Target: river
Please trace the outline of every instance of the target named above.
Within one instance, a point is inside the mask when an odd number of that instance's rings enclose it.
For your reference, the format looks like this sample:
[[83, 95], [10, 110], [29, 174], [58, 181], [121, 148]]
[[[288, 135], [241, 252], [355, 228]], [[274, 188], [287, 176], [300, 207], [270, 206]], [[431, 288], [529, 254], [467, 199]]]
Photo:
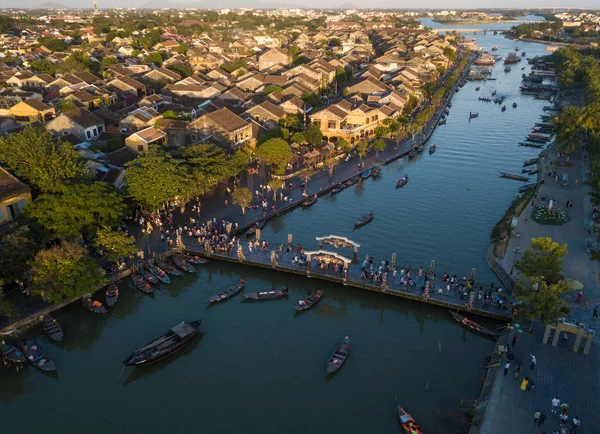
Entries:
[[[3, 434], [26, 431], [162, 433], [166, 432], [247, 433], [399, 433], [395, 412], [395, 398], [420, 422], [425, 432], [464, 433], [468, 428], [467, 421], [459, 415], [460, 402], [476, 399], [482, 383], [484, 355], [494, 347], [492, 342], [462, 329], [444, 310], [404, 300], [283, 274], [214, 262], [200, 268], [197, 276], [183, 276], [149, 297], [133, 290], [130, 283], [123, 283], [118, 305], [106, 316], [95, 316], [76, 303], [55, 313], [66, 332], [64, 344], [50, 343], [38, 329], [32, 331], [58, 365], [58, 376], [46, 376], [30, 367], [18, 373], [0, 368], [0, 418]], [[399, 265], [425, 266], [435, 259], [437, 271], [466, 275], [475, 267], [479, 282], [495, 281], [483, 258], [491, 229], [513, 199], [519, 183], [498, 178], [498, 171], [519, 172], [524, 160], [535, 156], [538, 151], [517, 146], [538, 119], [544, 102], [518, 93], [523, 61], [506, 74], [500, 61], [493, 70], [496, 81], [470, 82], [454, 96], [447, 124], [438, 128], [429, 142], [439, 147], [435, 155], [421, 154], [414, 161], [400, 160], [385, 167], [380, 180], [370, 180], [332, 197], [326, 196], [310, 209], [299, 209], [268, 223], [262, 238], [283, 243], [291, 232], [295, 242], [316, 247], [315, 236], [342, 234], [362, 244], [359, 253], [388, 258], [396, 251]], [[133, 350], [182, 320], [203, 319], [202, 334], [180, 354], [146, 369], [122, 369], [119, 363]], [[260, 303], [241, 303], [238, 297], [206, 310], [205, 299], [244, 276], [247, 292], [287, 285], [293, 290], [289, 299]], [[544, 45], [511, 41], [499, 35], [475, 36], [486, 49], [497, 44], [503, 57], [517, 46], [529, 56], [544, 54]], [[349, 359], [337, 376], [325, 378], [325, 364], [336, 342], [349, 335], [353, 344]], [[322, 301], [314, 309], [294, 317], [293, 304], [318, 287], [326, 290]], [[352, 232], [352, 221], [371, 208], [377, 213], [373, 223]], [[489, 96], [493, 90], [506, 97], [507, 111], [502, 113], [498, 104], [479, 102], [478, 96]], [[408, 173], [411, 183], [396, 191], [393, 182]], [[479, 112], [479, 118], [468, 121], [469, 112]]]

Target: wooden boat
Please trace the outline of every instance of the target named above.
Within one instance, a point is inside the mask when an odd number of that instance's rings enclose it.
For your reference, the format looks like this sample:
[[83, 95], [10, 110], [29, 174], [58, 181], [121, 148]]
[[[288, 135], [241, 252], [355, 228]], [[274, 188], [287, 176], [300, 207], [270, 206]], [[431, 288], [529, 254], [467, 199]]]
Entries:
[[323, 290], [319, 290], [315, 293], [310, 295], [304, 299], [299, 301], [299, 304], [294, 307], [294, 309], [298, 312], [307, 310], [314, 306], [321, 298], [323, 294]]
[[469, 116], [469, 120], [475, 118], [479, 117], [478, 116], [478, 113], [472, 113], [470, 112]]
[[354, 222], [354, 226], [355, 228], [363, 226], [367, 224], [373, 220], [374, 216], [374, 212], [370, 210], [370, 213], [364, 215]]
[[151, 284], [146, 281], [143, 277], [139, 275], [133, 274], [132, 276], [132, 280], [135, 287], [142, 292], [149, 294], [154, 292], [154, 289]]
[[[210, 262], [209, 260], [204, 258], [197, 255], [191, 256], [193, 255], [184, 255], [184, 260], [189, 263], [195, 265], [202, 265], [206, 264]], [[264, 221], [264, 222], [260, 228], [262, 229], [266, 225], [266, 221]]]
[[524, 176], [513, 174], [508, 173], [500, 172], [500, 177], [503, 178], [519, 181], [526, 182], [530, 181], [529, 180], [529, 178]]
[[139, 274], [146, 280], [150, 283], [154, 284], [158, 284], [159, 280], [157, 276], [156, 276], [148, 269], [142, 264], [140, 267]]
[[523, 164], [524, 167], [527, 166], [533, 165], [537, 163], [538, 159], [539, 158], [534, 158], [526, 160]]
[[331, 189], [331, 195], [336, 194], [344, 190], [345, 186], [345, 185], [341, 183]]
[[104, 314], [108, 312], [108, 311], [99, 301], [93, 300], [88, 296], [83, 296], [81, 299], [83, 305], [88, 308], [91, 312], [99, 314]]
[[506, 105], [503, 105], [501, 109], [502, 112], [505, 112], [506, 110]]
[[331, 356], [328, 363], [326, 371], [327, 375], [332, 374], [340, 369], [346, 360], [349, 354], [350, 346], [350, 340], [347, 335], [338, 346], [334, 352]]
[[109, 286], [105, 292], [105, 302], [108, 307], [113, 307], [116, 303], [118, 299], [119, 295], [119, 291], [117, 285], [113, 284]]
[[424, 146], [425, 148], [424, 144], [420, 144], [415, 148], [417, 152], [418, 153], [422, 153], [424, 150]]
[[231, 286], [223, 291], [210, 297], [208, 300], [209, 303], [213, 303], [222, 301], [232, 297], [243, 290], [245, 286], [244, 280], [242, 280], [236, 284]]
[[441, 119], [438, 123], [438, 125], [445, 125], [447, 121], [445, 119]]
[[417, 153], [416, 152], [414, 149], [412, 150], [408, 153], [408, 157], [409, 159], [413, 159], [415, 158]]
[[372, 169], [370, 168], [360, 174], [360, 176], [361, 180], [365, 180], [372, 176]]
[[446, 116], [449, 115], [449, 110], [447, 107], [445, 110], [444, 108], [444, 113]]
[[169, 329], [168, 332], [133, 352], [129, 357], [122, 362], [122, 365], [129, 366], [134, 366], [147, 365], [162, 359], [176, 352], [185, 346], [196, 335], [203, 320], [197, 320], [190, 322], [183, 322]]
[[169, 277], [166, 272], [156, 265], [148, 264], [147, 267], [150, 272], [159, 280], [163, 283], [167, 284], [171, 283], [171, 279]]
[[517, 108], [517, 106], [518, 106], [516, 102], [513, 102], [512, 106], [513, 108]]
[[519, 192], [521, 192], [522, 193], [532, 189], [534, 189], [536, 188], [536, 184], [526, 184], [520, 187], [519, 188]]
[[317, 203], [318, 199], [317, 194], [315, 194], [309, 198], [302, 203], [302, 207], [306, 208], [310, 207], [316, 203]]
[[455, 312], [450, 311], [451, 315], [453, 316], [455, 320], [467, 328], [473, 331], [489, 337], [493, 337], [493, 338], [497, 337], [497, 333], [494, 332], [480, 325], [475, 322], [470, 320], [464, 316], [459, 314]]
[[261, 230], [266, 226], [267, 222], [266, 220], [261, 220], [263, 221], [258, 222], [253, 226], [248, 229], [246, 233], [246, 237], [250, 237], [255, 235], [257, 229], [261, 229]]
[[351, 186], [357, 183], [360, 179], [359, 177], [353, 177], [345, 182], [344, 185], [346, 188]]
[[176, 267], [183, 271], [187, 272], [188, 273], [192, 273], [196, 272], [195, 268], [192, 265], [185, 261], [183, 255], [173, 255], [172, 259]]
[[372, 175], [374, 178], [378, 178], [380, 176], [381, 172], [381, 171], [380, 167], [376, 166], [373, 166], [372, 169]]
[[17, 367], [17, 369], [26, 361], [25, 354], [16, 347], [12, 345], [7, 343], [2, 339], [0, 342], [0, 354], [5, 362], [9, 362], [15, 364]]
[[422, 434], [422, 431], [420, 427], [412, 416], [397, 403], [397, 409], [398, 417], [402, 427], [405, 434]]
[[531, 168], [528, 173], [531, 175], [537, 174], [539, 170], [536, 166], [535, 168]]
[[42, 347], [38, 344], [31, 340], [23, 340], [21, 343], [21, 347], [24, 354], [26, 358], [33, 366], [44, 372], [56, 371], [56, 367], [52, 359], [42, 351]]
[[161, 261], [157, 261], [156, 264], [168, 274], [171, 276], [181, 276], [183, 273], [179, 270], [166, 262]]
[[545, 146], [544, 144], [528, 142], [520, 142], [519, 145], [520, 146], [536, 148], [542, 148]]
[[491, 98], [485, 97], [479, 97], [479, 101], [490, 102], [491, 102]]
[[396, 188], [400, 188], [404, 186], [408, 183], [408, 175], [403, 176], [405, 177], [400, 178], [402, 179], [396, 181]]
[[479, 91], [480, 89], [480, 87], [476, 87], [475, 91]]
[[42, 322], [42, 325], [47, 335], [53, 340], [59, 342], [63, 341], [64, 335], [63, 331], [58, 322], [49, 315], [44, 315]]
[[448, 102], [447, 105], [448, 108], [452, 108], [452, 103], [450, 102]]
[[244, 298], [247, 300], [267, 300], [276, 299], [284, 297], [287, 297], [289, 290], [286, 285], [283, 290], [279, 290], [263, 291], [244, 294]]
[[432, 155], [435, 151], [436, 153], [437, 147], [435, 144], [433, 145], [429, 148], [429, 154]]

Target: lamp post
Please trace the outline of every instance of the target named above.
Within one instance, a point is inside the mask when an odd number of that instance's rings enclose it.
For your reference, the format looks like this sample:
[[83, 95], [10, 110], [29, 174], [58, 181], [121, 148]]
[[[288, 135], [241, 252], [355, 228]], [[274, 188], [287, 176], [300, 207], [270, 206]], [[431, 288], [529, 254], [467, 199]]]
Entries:
[[515, 247], [512, 251], [514, 254], [514, 256], [512, 266], [509, 274], [512, 275], [518, 254], [522, 253], [521, 252], [521, 250], [519, 247]]

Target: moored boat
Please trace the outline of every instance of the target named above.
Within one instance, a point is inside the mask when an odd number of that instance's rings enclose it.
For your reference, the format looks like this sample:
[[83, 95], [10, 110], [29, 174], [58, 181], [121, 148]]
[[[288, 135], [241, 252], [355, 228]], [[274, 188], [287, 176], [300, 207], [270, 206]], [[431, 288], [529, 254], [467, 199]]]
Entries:
[[108, 311], [100, 302], [96, 300], [92, 300], [89, 296], [83, 296], [81, 299], [83, 305], [88, 308], [91, 312], [99, 314], [104, 314], [108, 312]]
[[326, 370], [327, 375], [332, 374], [340, 369], [347, 359], [349, 354], [350, 346], [350, 339], [347, 335], [338, 346], [329, 359], [329, 361]]
[[0, 340], [0, 355], [5, 362], [12, 363], [18, 369], [23, 365], [26, 359], [24, 353], [19, 349], [3, 340]]
[[355, 228], [365, 225], [373, 220], [374, 216], [374, 211], [369, 211], [371, 212], [362, 216], [357, 220], [354, 223]]
[[497, 333], [494, 332], [486, 328], [467, 318], [466, 317], [455, 312], [450, 311], [451, 315], [453, 316], [455, 320], [470, 330], [482, 334], [482, 335], [494, 338], [497, 337]]
[[444, 119], [442, 119], [438, 121], [438, 125], [442, 125], [446, 124], [447, 121]]
[[365, 180], [372, 176], [372, 169], [370, 168], [360, 174], [360, 176], [361, 180]]
[[168, 274], [171, 276], [182, 276], [183, 274], [181, 271], [166, 262], [162, 261], [157, 261], [156, 264]]
[[543, 148], [545, 145], [541, 143], [524, 142], [520, 142], [519, 145], [520, 146], [536, 148]]
[[[206, 264], [210, 262], [209, 260], [197, 255], [191, 255], [187, 254], [185, 255], [184, 256], [184, 260], [189, 263], [195, 265], [201, 265]], [[262, 230], [266, 225], [266, 220], [259, 223], [259, 228]]]
[[151, 271], [144, 266], [144, 264], [140, 264], [139, 274], [146, 280], [150, 283], [154, 284], [158, 284], [160, 282], [159, 281], [158, 277], [154, 275]]
[[338, 185], [332, 188], [331, 193], [332, 194], [336, 194], [342, 191], [345, 187], [345, 185], [341, 183], [338, 184]]
[[281, 298], [288, 296], [289, 290], [286, 285], [283, 290], [278, 290], [264, 291], [248, 293], [245, 294], [244, 297], [247, 300], [269, 300]]
[[53, 361], [47, 354], [43, 353], [42, 349], [40, 345], [31, 340], [23, 340], [21, 343], [21, 347], [24, 354], [27, 360], [35, 367], [44, 372], [56, 371], [56, 367]]
[[513, 108], [517, 108], [517, 106], [518, 106], [516, 102], [513, 102], [512, 105]]
[[422, 434], [422, 431], [420, 427], [412, 416], [397, 403], [397, 409], [398, 417], [402, 427], [405, 434]]
[[523, 163], [524, 168], [526, 166], [528, 166], [533, 165], [537, 163], [538, 159], [539, 158], [532, 158], [527, 160]]
[[309, 207], [315, 204], [318, 200], [317, 194], [314, 194], [314, 195], [304, 201], [302, 204], [303, 207]]
[[396, 188], [400, 188], [404, 186], [408, 183], [408, 179], [409, 181], [408, 175], [403, 176], [405, 177], [400, 178], [402, 179], [396, 181]]
[[511, 71], [511, 67], [509, 66], [508, 66], [504, 68], [504, 72], [509, 72]]
[[169, 331], [163, 335], [136, 350], [126, 359], [122, 363], [122, 365], [129, 366], [135, 366], [146, 365], [162, 359], [174, 353], [179, 350], [188, 343], [196, 335], [203, 320], [197, 320], [190, 322], [183, 322], [169, 329]]
[[42, 322], [42, 325], [47, 335], [53, 340], [59, 342], [63, 341], [64, 335], [63, 330], [57, 321], [49, 315], [44, 315]]
[[321, 298], [323, 294], [323, 290], [317, 290], [317, 292], [313, 294], [311, 294], [307, 297], [304, 299], [299, 301], [298, 306], [297, 304], [294, 308], [297, 312], [307, 310], [309, 309], [315, 305]]
[[514, 180], [518, 181], [527, 182], [530, 180], [528, 179], [530, 178], [519, 175], [502, 172], [500, 172], [500, 177], [502, 178]]
[[418, 153], [422, 153], [424, 150], [425, 145], [424, 144], [420, 144], [415, 148], [417, 152]]
[[417, 154], [415, 150], [414, 149], [412, 150], [408, 153], [408, 157], [409, 159], [413, 159], [415, 158]]
[[210, 297], [208, 300], [209, 303], [214, 303], [222, 301], [232, 297], [243, 290], [245, 286], [244, 280], [242, 280], [236, 284], [231, 286], [224, 290]]
[[168, 284], [172, 282], [170, 278], [167, 274], [166, 272], [156, 265], [151, 264], [147, 264], [148, 269], [160, 282]]
[[501, 109], [502, 112], [505, 112], [506, 110], [506, 105], [503, 105]]
[[142, 292], [149, 294], [154, 292], [154, 289], [151, 284], [146, 281], [142, 276], [133, 273], [132, 277], [132, 281], [135, 287]]
[[378, 166], [373, 166], [372, 169], [372, 177], [377, 178], [380, 176], [381, 172], [381, 168]]
[[522, 193], [532, 189], [536, 188], [536, 184], [529, 183], [531, 184], [526, 184], [520, 187], [519, 188], [519, 192], [521, 192]]
[[118, 299], [119, 295], [119, 291], [117, 286], [116, 284], [112, 284], [106, 289], [105, 294], [105, 302], [108, 307], [113, 307], [116, 303]]
[[187, 272], [188, 273], [192, 273], [196, 272], [195, 268], [192, 265], [185, 261], [183, 255], [173, 255], [172, 259], [176, 267], [183, 271]]
[[428, 151], [431, 156], [435, 151], [436, 153], [437, 147], [435, 144], [433, 145], [429, 148], [429, 151]]

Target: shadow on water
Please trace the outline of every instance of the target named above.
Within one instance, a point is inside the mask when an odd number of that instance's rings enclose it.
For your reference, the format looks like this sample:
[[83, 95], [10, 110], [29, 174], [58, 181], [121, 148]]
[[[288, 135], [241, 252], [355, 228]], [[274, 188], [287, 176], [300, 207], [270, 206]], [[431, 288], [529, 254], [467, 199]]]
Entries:
[[[123, 387], [149, 376], [166, 367], [174, 363], [179, 359], [188, 355], [195, 350], [196, 350], [205, 335], [203, 332], [198, 332], [197, 336], [194, 337], [192, 341], [176, 353], [166, 358], [146, 366], [132, 367], [131, 373], [128, 376], [123, 384]], [[124, 367], [126, 371], [129, 367]]]

